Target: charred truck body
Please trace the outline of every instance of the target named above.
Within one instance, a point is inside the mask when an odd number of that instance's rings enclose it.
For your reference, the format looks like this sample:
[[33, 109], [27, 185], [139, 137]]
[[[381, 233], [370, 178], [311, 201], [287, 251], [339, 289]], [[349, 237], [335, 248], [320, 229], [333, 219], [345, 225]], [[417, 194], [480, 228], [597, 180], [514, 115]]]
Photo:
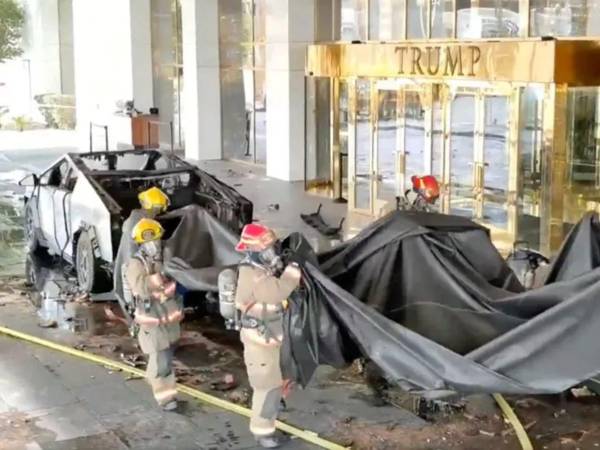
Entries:
[[213, 176], [188, 163], [174, 155], [156, 150], [134, 151], [122, 151], [66, 154], [39, 175], [30, 175], [20, 183], [28, 187], [25, 199], [27, 241], [30, 251], [42, 249], [65, 260], [75, 268], [80, 289], [87, 292], [103, 292], [111, 290], [115, 259], [121, 238], [123, 223], [134, 209], [139, 208], [138, 193], [156, 185], [171, 198], [170, 211], [191, 205], [197, 205], [205, 210], [232, 233], [238, 234], [243, 226], [252, 221], [253, 204], [236, 191]]

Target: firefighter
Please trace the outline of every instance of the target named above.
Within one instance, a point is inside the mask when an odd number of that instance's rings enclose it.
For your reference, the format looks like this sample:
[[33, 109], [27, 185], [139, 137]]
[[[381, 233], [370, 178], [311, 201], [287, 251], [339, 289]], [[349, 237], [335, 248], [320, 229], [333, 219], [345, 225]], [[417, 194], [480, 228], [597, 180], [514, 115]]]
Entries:
[[146, 375], [152, 388], [155, 399], [164, 410], [171, 411], [177, 409], [175, 378], [172, 366], [174, 346], [180, 337], [180, 322], [183, 318], [183, 308], [181, 300], [175, 294], [175, 282], [169, 280], [161, 273], [162, 263], [162, 250], [161, 239], [164, 231], [160, 224], [153, 219], [143, 218], [134, 227], [131, 235], [135, 243], [139, 245], [139, 250], [130, 260], [125, 269], [125, 280], [133, 296], [135, 304], [135, 323], [140, 327], [137, 334], [140, 347], [147, 356], [148, 360]]
[[277, 239], [274, 233], [268, 228], [259, 224], [249, 224], [244, 227], [240, 241], [236, 247], [238, 251], [247, 253], [245, 259], [240, 263], [237, 288], [235, 297], [236, 307], [241, 313], [241, 327], [240, 335], [244, 348], [244, 358], [250, 384], [253, 390], [250, 430], [263, 448], [276, 448], [288, 440], [287, 436], [275, 430], [275, 423], [280, 407], [284, 385], [280, 365], [280, 351], [283, 335], [282, 314], [286, 306], [288, 297], [299, 285], [301, 274], [299, 267], [293, 263], [284, 268], [276, 249]]
[[136, 243], [131, 237], [133, 227], [143, 218], [154, 218], [161, 213], [165, 212], [170, 204], [168, 196], [157, 187], [153, 187], [138, 194], [138, 198], [141, 208], [132, 210], [129, 217], [124, 222], [122, 228], [122, 238], [119, 245], [117, 260], [115, 264], [116, 270], [114, 281], [114, 289], [117, 293], [122, 292], [124, 301], [128, 309], [133, 307], [133, 300], [130, 293], [126, 288], [123, 278], [125, 274], [123, 267], [127, 265], [130, 259], [138, 250]]

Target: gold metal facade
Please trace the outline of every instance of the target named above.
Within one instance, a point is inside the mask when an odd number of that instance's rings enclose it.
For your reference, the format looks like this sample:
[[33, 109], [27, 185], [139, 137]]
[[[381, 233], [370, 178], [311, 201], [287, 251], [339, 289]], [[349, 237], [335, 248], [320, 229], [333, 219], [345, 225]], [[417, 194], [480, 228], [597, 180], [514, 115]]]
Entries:
[[[577, 221], [585, 210], [600, 210], [600, 41], [578, 39], [558, 40], [527, 39], [495, 41], [443, 41], [315, 45], [308, 48], [306, 70], [308, 80], [330, 79], [330, 194], [336, 198], [346, 193], [350, 211], [375, 217], [395, 208], [395, 198], [409, 188], [410, 175], [432, 173], [441, 181], [442, 193], [438, 206], [440, 212], [467, 216], [487, 226], [499, 248], [507, 252], [516, 240], [525, 240], [548, 255], [557, 251], [570, 225]], [[347, 148], [347, 164], [341, 156], [344, 144]]]

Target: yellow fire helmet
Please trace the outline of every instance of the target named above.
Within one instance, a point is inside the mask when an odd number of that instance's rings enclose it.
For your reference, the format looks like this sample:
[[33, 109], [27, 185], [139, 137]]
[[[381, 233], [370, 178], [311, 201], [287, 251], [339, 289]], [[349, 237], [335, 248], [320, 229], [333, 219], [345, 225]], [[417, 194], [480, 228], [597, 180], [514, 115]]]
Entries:
[[153, 187], [149, 189], [142, 192], [138, 195], [139, 202], [144, 210], [151, 211], [156, 213], [160, 213], [166, 211], [170, 203], [169, 197], [161, 190], [157, 187]]
[[160, 223], [152, 219], [146, 218], [142, 218], [134, 227], [132, 231], [132, 238], [137, 244], [141, 244], [152, 241], [160, 239], [164, 235], [164, 230]]

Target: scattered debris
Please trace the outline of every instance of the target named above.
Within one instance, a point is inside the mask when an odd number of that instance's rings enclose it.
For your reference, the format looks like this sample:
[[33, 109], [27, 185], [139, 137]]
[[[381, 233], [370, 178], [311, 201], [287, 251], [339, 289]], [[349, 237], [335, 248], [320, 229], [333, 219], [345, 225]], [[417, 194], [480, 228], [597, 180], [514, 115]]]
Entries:
[[479, 430], [479, 434], [484, 436], [491, 437], [496, 437], [496, 434], [492, 432], [490, 432], [483, 430]]
[[[511, 435], [515, 433], [515, 429], [511, 427], [507, 429], [502, 432], [502, 436], [505, 437]], [[523, 426], [523, 427], [527, 432], [533, 428], [537, 423], [537, 421], [535, 420], [531, 422]]]
[[592, 397], [597, 395], [587, 387], [585, 385], [584, 387], [578, 388], [572, 388], [570, 392], [575, 398], [579, 398]]
[[56, 321], [57, 320], [49, 319], [47, 320], [42, 320], [38, 322], [38, 326], [42, 328], [57, 328], [58, 324]]
[[127, 355], [123, 353], [120, 353], [120, 358], [124, 363], [129, 365], [134, 368], [143, 367], [147, 364], [146, 363], [142, 355], [138, 354], [133, 354]]
[[126, 377], [125, 380], [126, 381], [140, 380], [144, 378], [143, 377], [136, 375], [130, 375]]
[[556, 418], [557, 418], [566, 414], [566, 410], [564, 409], [559, 410], [561, 411], [557, 411], [553, 413], [553, 417]]
[[236, 388], [238, 384], [235, 380], [234, 376], [231, 374], [225, 374], [222, 380], [211, 383], [211, 389], [224, 392], [225, 391], [229, 391]]

